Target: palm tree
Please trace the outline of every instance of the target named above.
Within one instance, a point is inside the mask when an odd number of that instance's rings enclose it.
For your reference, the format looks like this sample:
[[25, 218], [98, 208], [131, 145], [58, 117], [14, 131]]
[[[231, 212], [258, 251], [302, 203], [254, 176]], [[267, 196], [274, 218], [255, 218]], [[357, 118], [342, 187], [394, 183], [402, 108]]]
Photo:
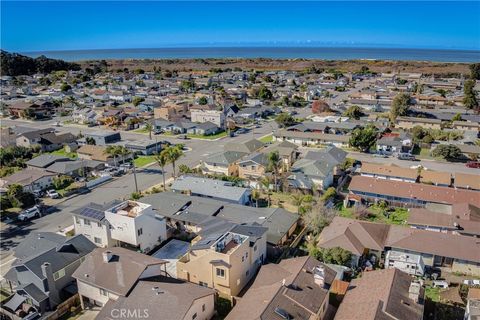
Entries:
[[145, 126], [145, 128], [148, 132], [149, 133], [149, 137], [150, 141], [152, 139], [152, 135], [153, 125], [149, 122], [147, 122]]
[[270, 185], [270, 181], [267, 177], [263, 177], [260, 181], [261, 186], [266, 189], [267, 195], [267, 206], [270, 207], [271, 200]]
[[118, 155], [122, 157], [122, 163], [126, 162], [125, 161], [125, 158], [126, 156], [131, 154], [130, 150], [129, 150], [124, 146], [117, 146], [117, 155]]
[[257, 189], [253, 189], [251, 195], [251, 197], [254, 201], [255, 199], [256, 207], [258, 207], [258, 201], [260, 197], [260, 191]]
[[164, 191], [166, 191], [165, 172], [164, 168], [169, 162], [168, 154], [166, 153], [166, 149], [156, 156], [155, 159], [162, 170], [163, 184]]
[[268, 170], [272, 172], [273, 172], [274, 178], [275, 189], [278, 193], [277, 177], [280, 166], [280, 158], [278, 150], [273, 152], [271, 152], [267, 155], [268, 165]]
[[172, 163], [173, 171], [173, 177], [176, 177], [176, 167], [175, 165], [177, 160], [181, 158], [184, 154], [181, 148], [177, 145], [178, 146], [171, 146], [167, 147], [164, 151], [168, 158], [168, 161]]
[[117, 168], [116, 156], [117, 158], [118, 152], [118, 147], [116, 146], [110, 145], [104, 150], [104, 154], [108, 155], [109, 156], [113, 157], [114, 161], [115, 168], [116, 166]]

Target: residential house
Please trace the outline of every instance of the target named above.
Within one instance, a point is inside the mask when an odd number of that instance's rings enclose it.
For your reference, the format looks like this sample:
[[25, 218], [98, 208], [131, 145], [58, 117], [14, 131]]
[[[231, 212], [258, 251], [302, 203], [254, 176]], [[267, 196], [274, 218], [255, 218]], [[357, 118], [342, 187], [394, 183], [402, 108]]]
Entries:
[[331, 296], [330, 289], [337, 275], [336, 271], [311, 257], [306, 256], [281, 260], [279, 264], [272, 264], [263, 265], [250, 288], [242, 297], [225, 319], [229, 320], [280, 319], [291, 319], [296, 318], [318, 320], [328, 319], [328, 315], [334, 314], [335, 308], [330, 303]]
[[28, 118], [41, 119], [51, 117], [54, 111], [53, 103], [46, 101], [41, 101], [31, 102], [21, 101], [8, 106], [8, 110], [10, 115], [21, 118]]
[[410, 117], [397, 117], [396, 122], [396, 126], [403, 129], [411, 129], [416, 126], [419, 126], [423, 128], [430, 129], [438, 129], [438, 130], [442, 129], [442, 121], [439, 119], [422, 118]]
[[480, 176], [472, 174], [460, 173], [459, 174], [458, 172], [454, 174], [454, 182], [453, 184], [455, 188], [466, 189], [471, 190], [480, 191]]
[[191, 121], [197, 123], [201, 123], [210, 122], [223, 129], [225, 122], [225, 115], [223, 111], [218, 109], [215, 105], [208, 105], [206, 106], [192, 106], [190, 109]]
[[354, 319], [371, 320], [383, 319], [386, 320], [407, 319], [412, 320], [422, 320], [424, 311], [424, 290], [419, 282], [413, 279], [408, 274], [396, 269], [387, 269], [362, 273], [362, 277], [352, 280], [346, 293], [335, 315], [335, 320], [350, 320]]
[[455, 144], [460, 150], [462, 154], [471, 159], [474, 160], [480, 159], [480, 146], [475, 145], [471, 144]]
[[97, 124], [99, 117], [95, 111], [91, 109], [85, 108], [87, 109], [78, 109], [73, 111], [72, 114], [72, 120], [76, 123], [87, 125], [93, 125]]
[[240, 159], [248, 154], [248, 153], [233, 151], [223, 151], [218, 153], [211, 155], [204, 159], [202, 165], [202, 171], [206, 174], [217, 174], [229, 176], [238, 176], [238, 168], [237, 163]]
[[134, 153], [138, 153], [143, 155], [147, 155], [158, 154], [162, 149], [162, 141], [154, 140], [150, 140], [146, 139], [148, 140], [138, 140], [130, 141], [124, 145], [126, 146], [125, 147]]
[[83, 234], [94, 242], [99, 246], [124, 246], [145, 252], [149, 252], [156, 246], [167, 239], [165, 219], [154, 211], [151, 205], [134, 201], [124, 201], [120, 203], [113, 203], [109, 208], [105, 208], [106, 205], [89, 204], [73, 211], [75, 230]]
[[413, 275], [423, 275], [428, 267], [441, 267], [448, 271], [476, 275], [480, 274], [478, 266], [480, 262], [480, 245], [475, 237], [435, 232], [395, 225], [390, 225], [350, 219], [339, 217], [335, 217], [330, 225], [323, 229], [319, 237], [318, 246], [322, 248], [340, 247], [351, 252], [353, 266], [363, 265], [367, 259], [371, 261], [380, 261], [384, 253], [386, 268], [396, 268]]
[[348, 145], [350, 137], [349, 135], [345, 135], [327, 134], [315, 132], [303, 132], [291, 131], [283, 129], [279, 129], [273, 133], [273, 141], [288, 141], [292, 143], [296, 144], [300, 146], [317, 145], [333, 145], [337, 147], [343, 147]]
[[172, 320], [186, 320], [197, 319], [210, 320], [215, 314], [215, 291], [201, 286], [163, 276], [158, 276], [139, 280], [127, 297], [120, 296], [118, 299], [109, 301], [101, 310], [96, 319], [116, 320], [121, 314], [121, 310], [138, 310], [136, 317], [167, 317]]
[[291, 167], [290, 171], [291, 173], [287, 179], [289, 187], [302, 190], [322, 190], [326, 189], [333, 184], [333, 180], [335, 165], [325, 161], [320, 160], [300, 159]]
[[293, 164], [297, 160], [298, 154], [297, 150], [298, 146], [294, 144], [287, 141], [283, 141], [281, 142], [277, 142], [270, 145], [261, 150], [261, 152], [267, 155], [272, 152], [278, 152], [281, 159], [282, 167], [282, 171], [287, 171]]
[[179, 176], [172, 184], [171, 191], [189, 194], [194, 196], [205, 197], [227, 202], [235, 203], [245, 205], [250, 202], [250, 189], [235, 186], [230, 182], [219, 180], [200, 177], [188, 176]]
[[44, 190], [52, 186], [54, 177], [58, 176], [54, 173], [48, 172], [41, 170], [31, 169], [27, 168], [12, 174], [12, 175], [0, 178], [0, 187], [5, 188], [10, 185], [17, 184], [22, 186], [25, 192], [31, 192]]
[[180, 121], [186, 119], [188, 114], [189, 108], [187, 104], [166, 104], [166, 105], [159, 107], [153, 109], [154, 113], [154, 118], [156, 119], [160, 119], [158, 118], [164, 119], [168, 121]]
[[468, 292], [467, 299], [467, 303], [465, 311], [464, 320], [477, 320], [480, 316], [480, 288], [469, 287]]
[[407, 133], [403, 132], [399, 134], [384, 134], [381, 138], [377, 140], [377, 151], [383, 153], [387, 154], [398, 153], [411, 153], [414, 147], [411, 136]]
[[188, 134], [189, 133], [196, 135], [201, 135], [205, 136], [217, 134], [223, 130], [215, 124], [211, 122], [205, 122], [195, 125], [195, 127], [188, 130]]
[[184, 230], [195, 233], [200, 230], [200, 225], [213, 217], [219, 221], [228, 221], [237, 224], [248, 223], [261, 225], [268, 228], [267, 235], [267, 243], [272, 247], [284, 244], [291, 240], [297, 227], [298, 215], [287, 211], [282, 208], [258, 208], [225, 202], [203, 197], [191, 196], [173, 192], [165, 192], [151, 195], [142, 198], [142, 202], [150, 204], [157, 213], [165, 217], [169, 225], [180, 230]]
[[419, 182], [428, 184], [432, 184], [438, 186], [448, 187], [451, 186], [452, 182], [452, 178], [451, 173], [447, 172], [440, 172], [429, 170], [423, 169], [420, 171], [419, 178]]
[[264, 153], [256, 152], [245, 156], [237, 162], [238, 166], [238, 176], [243, 179], [252, 180], [258, 180], [263, 178], [267, 172], [268, 166], [269, 164], [268, 155]]
[[408, 225], [413, 228], [439, 232], [457, 234], [469, 236], [480, 237], [480, 208], [466, 203], [454, 204], [449, 211], [446, 212], [438, 210], [437, 212], [435, 207], [427, 209], [421, 208], [413, 208], [409, 210], [409, 215], [407, 221]]
[[97, 246], [102, 248], [118, 246], [119, 244], [117, 240], [112, 238], [110, 224], [105, 217], [105, 211], [119, 203], [119, 200], [102, 205], [94, 203], [89, 203], [84, 206], [75, 209], [71, 212], [73, 217], [75, 234], [82, 234]]
[[42, 154], [38, 156], [29, 160], [25, 163], [29, 169], [38, 169], [43, 170], [50, 166], [51, 165], [58, 162], [70, 161], [71, 159], [67, 157], [58, 155], [50, 154]]
[[66, 144], [74, 142], [77, 138], [71, 133], [56, 134], [54, 128], [49, 128], [47, 129], [42, 129], [24, 132], [17, 135], [16, 142], [17, 146], [29, 147], [40, 147], [41, 151], [48, 152], [58, 150], [62, 148]]
[[456, 130], [467, 131], [472, 131], [478, 134], [480, 130], [480, 124], [477, 122], [457, 121], [453, 121], [452, 126], [452, 128]]
[[264, 143], [256, 139], [251, 139], [242, 143], [234, 142], [227, 142], [224, 147], [225, 152], [226, 151], [230, 151], [248, 154], [252, 153], [261, 149], [265, 147]]
[[448, 207], [457, 203], [469, 203], [480, 207], [480, 198], [477, 191], [435, 186], [426, 184], [420, 184], [389, 180], [377, 179], [369, 177], [359, 176], [354, 176], [349, 186], [350, 195], [354, 195], [359, 197], [366, 201], [373, 202], [384, 200], [393, 206], [416, 207], [424, 207], [428, 204], [436, 204], [440, 206]]
[[121, 140], [121, 136], [119, 132], [101, 131], [98, 131], [94, 132], [90, 132], [85, 134], [85, 137], [91, 138], [95, 141], [95, 145], [99, 146], [103, 146], [117, 142]]
[[[80, 159], [97, 161], [105, 163], [109, 165], [115, 165], [120, 159], [115, 158], [111, 156], [106, 153], [106, 146], [92, 145], [83, 145], [78, 149], [76, 150], [78, 158]], [[127, 158], [131, 156], [126, 156]]]
[[246, 224], [238, 225], [230, 223], [225, 223], [220, 226], [216, 222], [211, 228], [206, 226], [202, 227], [198, 235], [192, 242], [190, 250], [177, 262], [177, 278], [218, 290], [219, 294], [228, 298], [238, 295], [245, 286], [254, 276], [266, 257], [266, 236], [267, 228], [254, 224]]
[[73, 275], [76, 280], [82, 308], [85, 308], [85, 304], [103, 307], [120, 298], [128, 296], [139, 280], [157, 276], [165, 275], [165, 261], [127, 249], [118, 247], [112, 248], [97, 248], [88, 255]]
[[387, 180], [407, 182], [412, 183], [416, 183], [418, 179], [418, 171], [415, 169], [406, 168], [397, 166], [393, 164], [383, 165], [372, 163], [363, 162], [361, 167], [358, 171], [361, 176]]
[[14, 131], [11, 127], [0, 127], [0, 147], [5, 148], [11, 146], [15, 146], [16, 144], [16, 135]]
[[24, 239], [15, 250], [16, 259], [5, 276], [8, 281], [15, 285], [15, 300], [18, 304], [12, 307], [14, 312], [23, 304], [33, 305], [39, 313], [43, 313], [52, 310], [66, 298], [76, 293], [75, 282], [72, 276], [74, 272], [84, 260], [86, 255], [94, 249], [95, 245], [82, 235], [77, 235], [71, 238], [67, 238], [53, 233], [32, 233]]

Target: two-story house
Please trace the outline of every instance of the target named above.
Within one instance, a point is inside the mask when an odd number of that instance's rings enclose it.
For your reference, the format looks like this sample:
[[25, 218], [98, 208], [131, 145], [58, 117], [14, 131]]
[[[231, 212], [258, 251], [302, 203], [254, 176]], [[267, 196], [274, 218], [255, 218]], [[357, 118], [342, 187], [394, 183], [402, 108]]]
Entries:
[[190, 250], [177, 262], [177, 277], [203, 286], [215, 289], [222, 295], [229, 298], [238, 294], [252, 278], [266, 257], [266, 238], [267, 228], [253, 224], [238, 225], [229, 223], [225, 223], [220, 226], [216, 223], [210, 221], [210, 226], [203, 225], [197, 237], [192, 242]]

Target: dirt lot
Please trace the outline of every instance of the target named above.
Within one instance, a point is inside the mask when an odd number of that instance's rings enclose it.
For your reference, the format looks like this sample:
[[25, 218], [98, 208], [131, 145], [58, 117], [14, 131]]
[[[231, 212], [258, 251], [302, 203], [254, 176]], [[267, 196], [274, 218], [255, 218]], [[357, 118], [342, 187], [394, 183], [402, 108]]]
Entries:
[[[243, 70], [294, 70], [299, 71], [304, 70], [313, 66], [317, 68], [326, 70], [333, 69], [345, 72], [351, 72], [358, 71], [363, 66], [368, 66], [371, 71], [378, 72], [411, 72], [429, 74], [445, 75], [462, 73], [467, 75], [469, 72], [467, 63], [442, 63], [415, 61], [392, 61], [370, 60], [347, 60], [343, 61], [323, 60], [295, 59], [287, 59], [283, 60], [277, 59], [157, 59], [149, 59], [137, 60], [129, 59], [127, 60], [108, 60], [108, 69], [114, 71], [126, 68], [130, 70], [140, 68], [146, 71], [153, 71], [154, 67], [161, 70], [167, 70], [208, 72], [212, 69], [232, 69], [239, 68]], [[92, 66], [96, 61], [84, 61], [79, 63], [84, 67]]]

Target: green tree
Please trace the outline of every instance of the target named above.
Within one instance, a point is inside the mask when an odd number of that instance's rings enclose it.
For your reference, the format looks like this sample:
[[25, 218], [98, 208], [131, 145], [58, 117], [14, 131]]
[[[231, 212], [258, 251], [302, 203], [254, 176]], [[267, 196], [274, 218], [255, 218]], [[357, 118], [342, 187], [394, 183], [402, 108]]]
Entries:
[[203, 96], [201, 98], [200, 96], [198, 103], [201, 105], [205, 105], [209, 102], [208, 101], [207, 97]]
[[466, 80], [464, 84], [464, 94], [463, 103], [466, 108], [473, 109], [477, 109], [479, 108], [479, 104], [477, 98], [477, 94], [474, 89], [475, 84], [475, 80]]
[[470, 75], [471, 79], [478, 80], [480, 80], [480, 63], [474, 63], [469, 66], [470, 71]]
[[266, 87], [262, 85], [259, 89], [256, 96], [260, 99], [263, 100], [271, 100], [273, 97], [273, 95], [271, 91]]
[[166, 155], [169, 163], [172, 163], [173, 173], [173, 177], [176, 177], [176, 161], [181, 158], [184, 154], [182, 149], [178, 145], [176, 146], [170, 146], [165, 149], [161, 152], [165, 152]]
[[104, 151], [103, 153], [108, 156], [113, 157], [114, 162], [114, 166], [117, 167], [117, 163], [116, 159], [118, 155], [118, 151], [119, 151], [118, 147], [113, 145], [109, 145]]
[[291, 126], [295, 124], [296, 122], [294, 118], [289, 114], [287, 113], [280, 113], [275, 119], [276, 123], [282, 128]]
[[166, 149], [165, 149], [161, 151], [159, 155], [156, 155], [155, 159], [160, 167], [161, 167], [163, 182], [163, 187], [164, 191], [166, 190], [165, 173], [165, 167], [169, 162], [168, 153], [167, 155]]
[[322, 201], [325, 202], [329, 202], [330, 200], [334, 200], [337, 194], [336, 191], [337, 190], [333, 187], [329, 187], [323, 194], [321, 198]]
[[63, 189], [67, 187], [73, 183], [74, 181], [72, 177], [65, 175], [61, 175], [58, 177], [53, 178], [53, 185], [55, 189]]
[[135, 107], [139, 105], [142, 102], [146, 100], [142, 97], [139, 97], [135, 96], [134, 98], [133, 96], [132, 103]]
[[333, 248], [322, 248], [320, 249], [321, 259], [323, 262], [328, 263], [336, 264], [346, 266], [350, 266], [352, 257], [352, 253], [351, 252], [340, 247], [335, 247]]
[[420, 126], [416, 126], [411, 129], [412, 137], [412, 138], [414, 142], [418, 142], [422, 140], [426, 134], [426, 130], [422, 129], [424, 128]]
[[461, 151], [457, 146], [450, 144], [448, 145], [444, 144], [440, 144], [432, 151], [432, 155], [435, 157], [441, 157], [447, 160], [450, 160], [457, 159], [462, 155]]
[[89, 145], [96, 145], [96, 142], [94, 138], [92, 137], [86, 137], [85, 140], [88, 146]]
[[357, 119], [357, 120], [364, 115], [363, 111], [362, 110], [359, 106], [355, 105], [351, 105], [343, 114], [343, 116], [349, 117], [351, 119]]
[[64, 82], [61, 86], [61, 88], [60, 88], [62, 92], [66, 92], [72, 89], [72, 88], [69, 84], [65, 83]]
[[7, 187], [7, 192], [6, 194], [8, 199], [10, 203], [13, 207], [18, 208], [22, 207], [23, 208], [28, 207], [34, 204], [35, 203], [35, 199], [32, 193], [26, 192], [24, 190], [22, 186], [18, 184], [12, 184]]
[[399, 93], [401, 94], [396, 95], [394, 99], [393, 100], [390, 112], [390, 117], [391, 121], [395, 121], [398, 116], [402, 116], [406, 115], [408, 111], [411, 104], [411, 98], [409, 94], [403, 93]]
[[193, 92], [195, 89], [195, 82], [192, 80], [183, 80], [181, 83], [181, 87], [182, 91], [187, 92]]
[[267, 170], [273, 173], [274, 179], [275, 190], [278, 192], [278, 188], [277, 181], [278, 173], [281, 166], [281, 159], [278, 151], [274, 151], [267, 154], [267, 159], [268, 163]]
[[353, 131], [349, 141], [350, 146], [354, 148], [363, 152], [367, 152], [375, 145], [377, 138], [377, 131], [376, 127], [372, 125], [369, 125], [364, 128], [358, 128]]
[[153, 127], [152, 123], [148, 122], [145, 125], [145, 129], [147, 130], [149, 134], [149, 138], [150, 140], [152, 139], [152, 135]]

